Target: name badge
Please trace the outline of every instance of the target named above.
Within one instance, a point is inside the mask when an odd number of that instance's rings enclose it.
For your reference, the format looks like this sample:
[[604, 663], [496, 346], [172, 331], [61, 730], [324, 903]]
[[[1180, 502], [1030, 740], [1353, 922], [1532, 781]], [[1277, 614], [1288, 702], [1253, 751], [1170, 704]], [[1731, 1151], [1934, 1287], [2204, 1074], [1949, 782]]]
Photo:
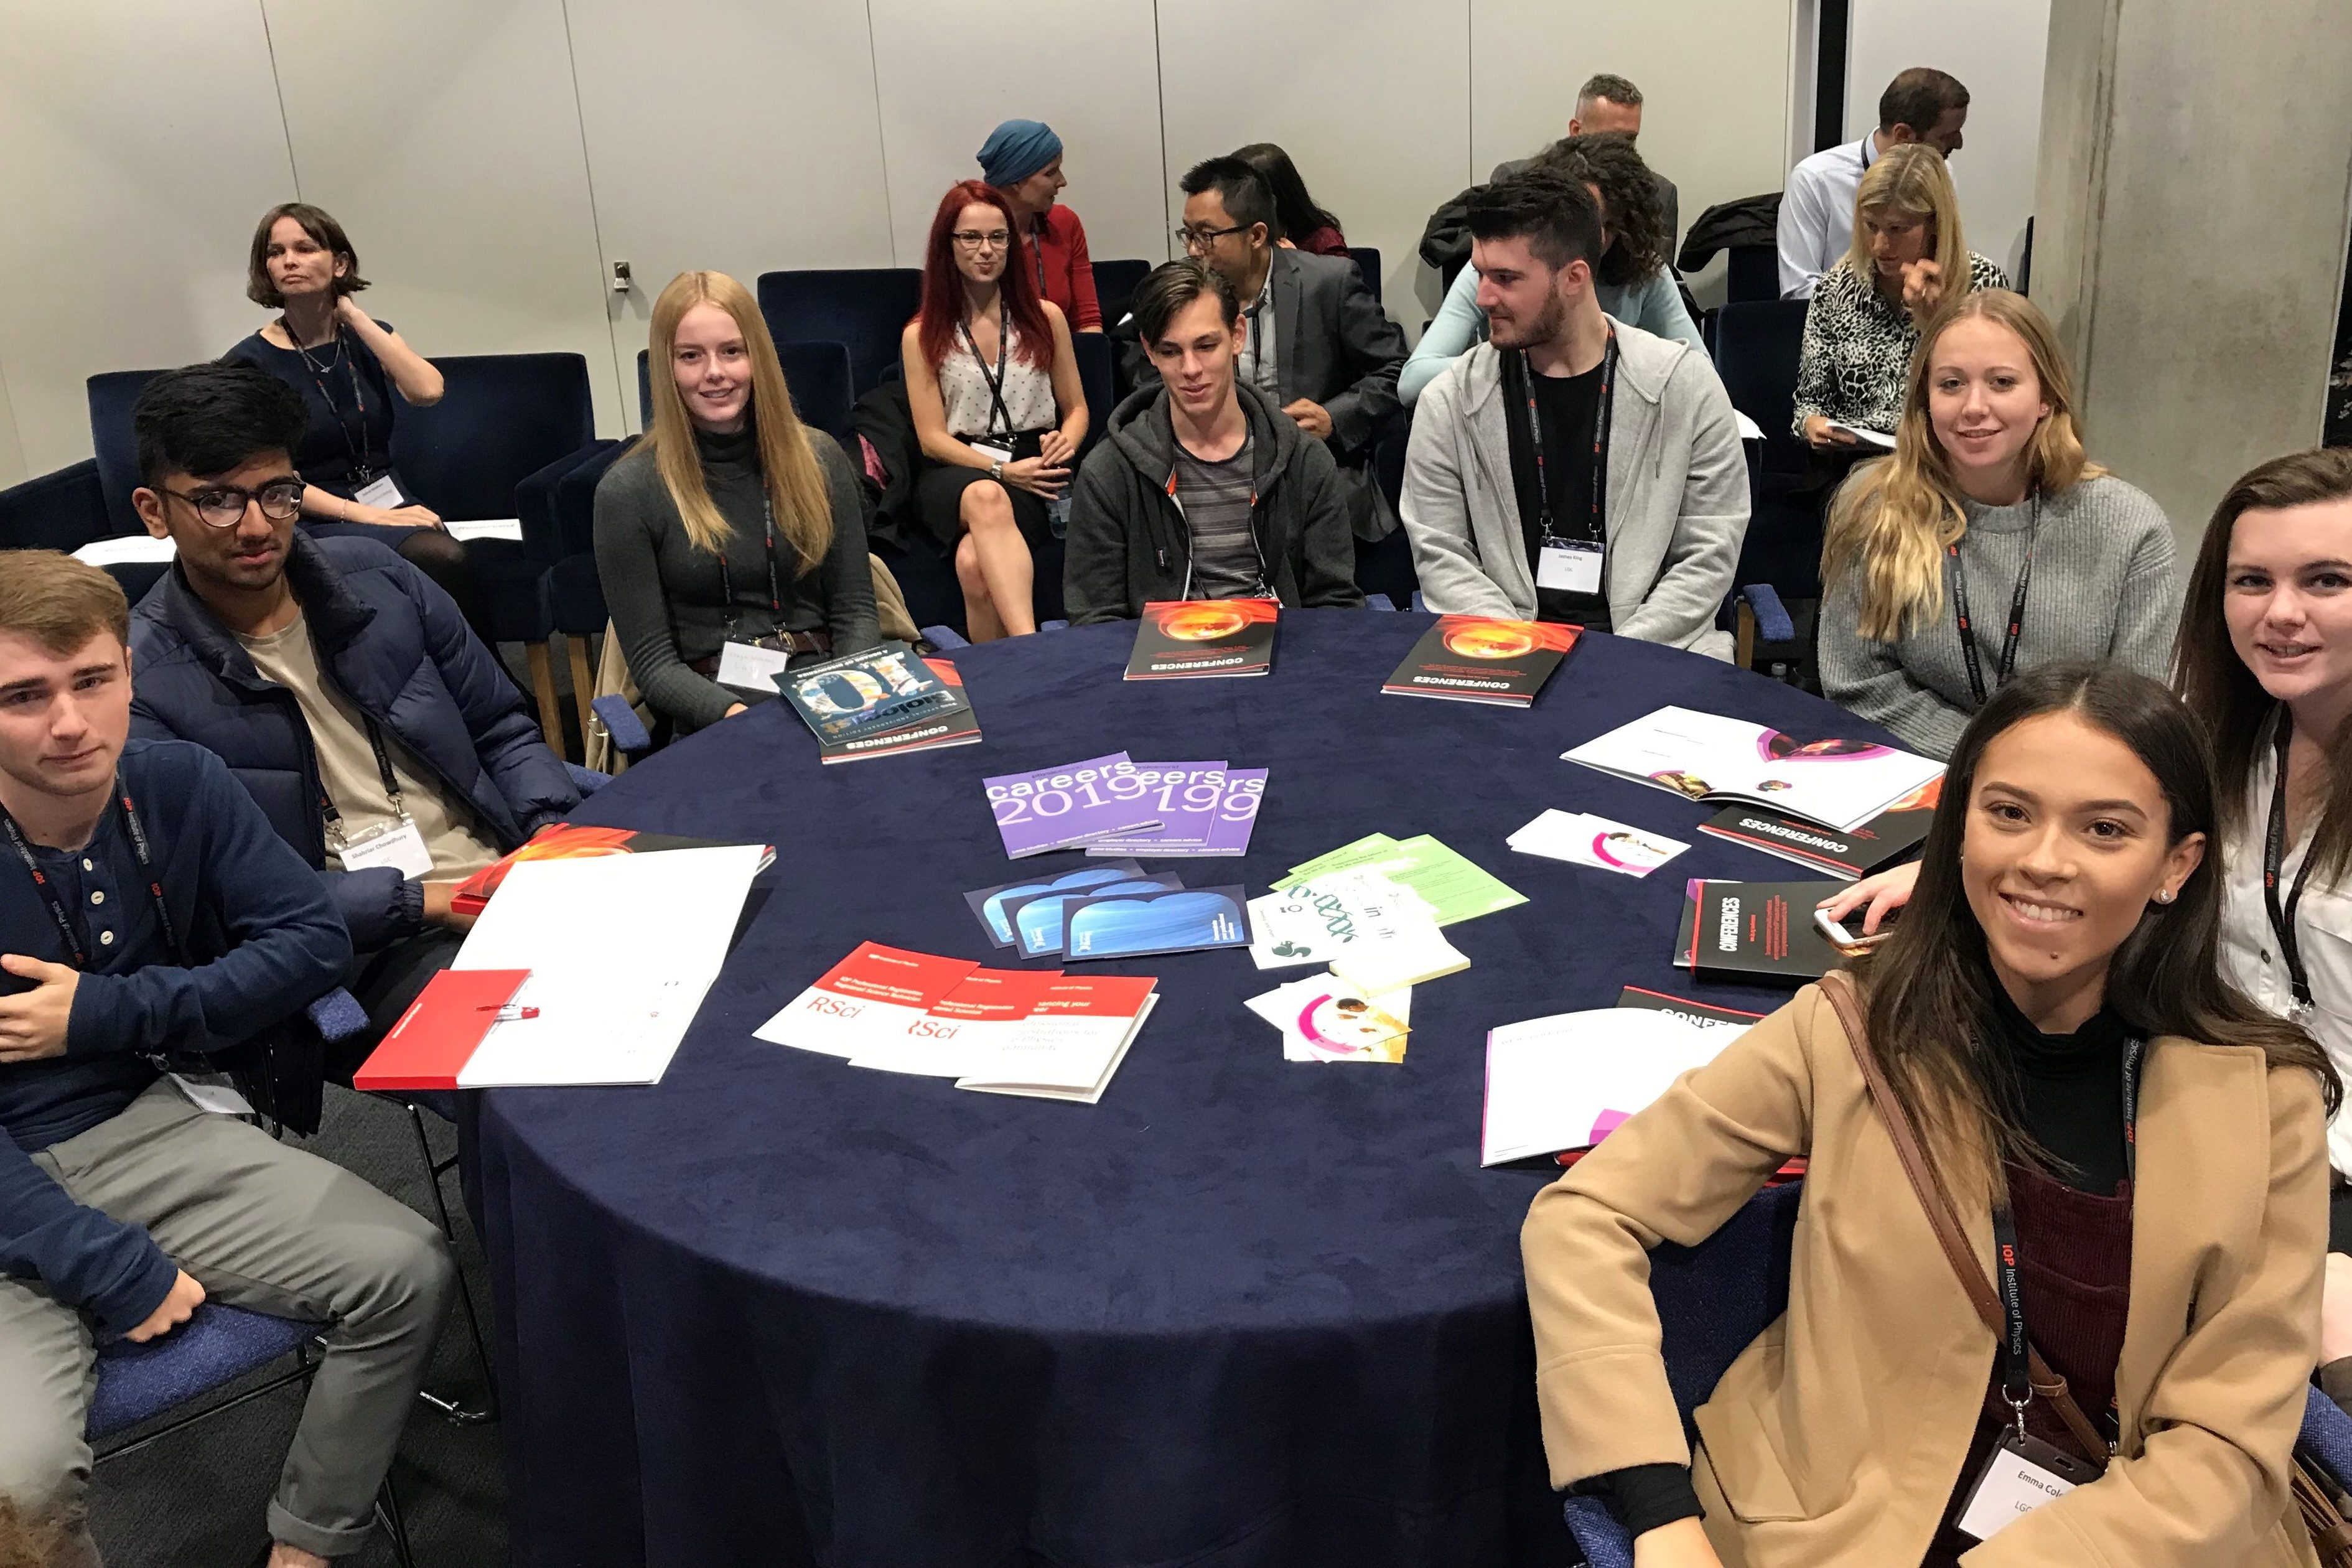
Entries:
[[234, 1086], [226, 1074], [185, 1074], [173, 1072], [167, 1075], [195, 1108], [205, 1113], [242, 1117], [255, 1114], [251, 1105]]
[[2021, 1437], [2013, 1432], [2005, 1435], [1980, 1473], [1957, 1526], [1979, 1541], [1989, 1540], [2004, 1527], [2095, 1477], [2090, 1465], [2028, 1434]]
[[715, 679], [719, 684], [763, 697], [773, 697], [777, 694], [776, 678], [784, 673], [793, 656], [789, 650], [730, 640], [724, 645]]
[[418, 880], [432, 870], [431, 854], [415, 822], [404, 813], [394, 821], [378, 825], [346, 841], [339, 852], [342, 868], [349, 872], [386, 866], [399, 869], [406, 880]]
[[355, 491], [352, 499], [360, 505], [386, 510], [394, 510], [407, 504], [396, 479], [389, 474], [380, 477]]
[[1540, 550], [1538, 569], [1538, 588], [1597, 595], [1601, 590], [1603, 552], [1600, 546], [1588, 542], [1545, 541]]
[[984, 442], [970, 442], [970, 446], [977, 452], [992, 462], [1002, 462], [1009, 465], [1013, 459], [1010, 449], [991, 445]]

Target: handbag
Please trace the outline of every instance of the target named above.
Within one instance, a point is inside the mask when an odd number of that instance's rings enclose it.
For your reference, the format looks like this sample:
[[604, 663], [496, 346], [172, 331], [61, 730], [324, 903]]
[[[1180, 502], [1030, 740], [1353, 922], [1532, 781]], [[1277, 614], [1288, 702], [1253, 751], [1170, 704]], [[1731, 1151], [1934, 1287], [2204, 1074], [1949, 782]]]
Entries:
[[[1823, 977], [1820, 988], [1838, 1015], [1877, 1112], [1889, 1135], [1906, 1176], [1953, 1270], [1981, 1320], [1999, 1337], [2005, 1330], [2004, 1316], [1990, 1282], [1927, 1159], [1917, 1132], [1889, 1086], [1870, 1046], [1861, 1004], [1850, 975], [1840, 970]], [[2324, 1568], [2352, 1568], [2352, 1531], [2325, 1486], [2310, 1473], [2307, 1462], [2297, 1455], [2291, 1469], [2293, 1494]], [[2030, 1382], [2036, 1396], [2047, 1400], [2095, 1468], [2104, 1473], [2109, 1452], [2107, 1445], [2072, 1397], [2064, 1381], [2028, 1345]]]

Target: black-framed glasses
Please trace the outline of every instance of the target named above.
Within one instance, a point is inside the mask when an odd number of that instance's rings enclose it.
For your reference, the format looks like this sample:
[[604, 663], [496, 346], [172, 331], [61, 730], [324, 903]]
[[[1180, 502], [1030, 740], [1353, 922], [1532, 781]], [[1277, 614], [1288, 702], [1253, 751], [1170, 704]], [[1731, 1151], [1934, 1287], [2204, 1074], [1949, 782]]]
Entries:
[[999, 229], [986, 232], [963, 230], [952, 231], [951, 237], [957, 245], [967, 250], [1003, 249], [1009, 247], [1011, 237], [1009, 230]]
[[1181, 226], [1172, 231], [1175, 240], [1189, 252], [1208, 250], [1219, 237], [1244, 233], [1250, 226], [1236, 225], [1220, 228]]
[[252, 491], [233, 486], [216, 485], [185, 492], [161, 487], [164, 493], [190, 505], [203, 523], [218, 530], [236, 527], [244, 518], [248, 505], [257, 505], [264, 518], [277, 522], [298, 517], [306, 483], [298, 478], [269, 480]]

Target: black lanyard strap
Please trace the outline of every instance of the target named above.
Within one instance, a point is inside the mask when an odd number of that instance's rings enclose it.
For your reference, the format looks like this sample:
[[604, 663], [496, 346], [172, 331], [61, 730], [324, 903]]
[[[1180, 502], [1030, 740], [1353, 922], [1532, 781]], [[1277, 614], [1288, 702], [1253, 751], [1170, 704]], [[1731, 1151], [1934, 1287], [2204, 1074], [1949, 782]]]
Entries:
[[338, 346], [338, 357], [347, 374], [352, 393], [357, 435], [336, 401], [328, 378], [334, 365], [315, 361], [296, 337], [289, 321], [281, 315], [280, 323], [319, 391], [344, 441], [355, 484], [363, 486], [374, 478], [366, 436], [366, 414], [363, 391], [356, 371], [355, 354], [344, 339], [339, 323], [333, 340]]
[[991, 422], [983, 440], [994, 437], [1000, 422], [1008, 443], [1016, 432], [1002, 393], [1006, 373], [1006, 357], [1009, 336], [1009, 310], [1000, 289], [999, 309], [999, 342], [993, 374], [986, 361], [981, 355], [968, 321], [959, 321], [958, 331], [987, 385], [992, 404]]
[[[2024, 559], [2014, 585], [2009, 621], [1992, 689], [1997, 689], [2013, 675], [2038, 535], [2040, 496], [2037, 489], [2032, 499]], [[1960, 541], [1957, 540], [1947, 547], [1953, 577], [1952, 594], [1961, 650], [1975, 705], [1981, 709], [1989, 696], [1973, 633], [1965, 568], [1960, 554]]]
[[[188, 963], [152, 863], [150, 844], [131, 796], [117, 773], [115, 798], [121, 810], [135, 858], [149, 891], [169, 955], [174, 964], [185, 968]], [[85, 972], [89, 966], [89, 954], [55, 884], [40, 866], [20, 827], [5, 810], [0, 810], [0, 821], [12, 845], [49, 910], [74, 969]]]
[[[361, 723], [371, 747], [389, 805], [395, 819], [405, 818], [404, 802], [380, 728], [371, 716], [361, 714]], [[322, 772], [319, 786], [323, 823], [340, 837], [341, 827], [341, 816], [326, 789]]]
[[[1992, 1216], [1995, 1242], [1995, 1286], [2004, 1320], [2001, 1342], [2003, 1398], [2012, 1410], [2017, 1436], [2023, 1438], [2025, 1412], [2035, 1395], [2031, 1372], [2032, 1353], [2027, 1332], [2021, 1286], [2020, 1248], [2011, 1207], [2005, 1204], [1995, 1206]], [[2120, 1073], [2124, 1153], [2127, 1183], [2137, 1190], [2137, 1111], [2146, 1042], [2135, 1036], [2125, 1044]]]
[[2283, 704], [2278, 711], [2274, 735], [2274, 780], [2264, 846], [2263, 894], [2267, 917], [2289, 974], [2294, 1006], [2297, 1016], [2314, 1008], [2314, 997], [2306, 970], [2301, 958], [2296, 920], [2315, 856], [2308, 852], [2283, 904], [2280, 894], [2286, 845], [2289, 757], [2292, 731], [2292, 714]]
[[[1605, 520], [1607, 466], [1613, 404], [1612, 390], [1619, 347], [1612, 325], [1609, 329], [1602, 358], [1594, 426], [1589, 542], [1606, 546]], [[1520, 365], [1526, 382], [1525, 404], [1538, 480], [1541, 537], [1546, 542], [1568, 542], [1555, 531], [1555, 512], [1549, 494], [1544, 440], [1536, 391], [1537, 376], [1525, 351], [1520, 352]]]
[[[772, 620], [771, 631], [777, 629], [783, 614], [779, 574], [776, 561], [775, 535], [772, 500], [765, 494], [763, 479], [763, 543]], [[733, 639], [738, 618], [733, 585], [724, 543], [718, 552], [728, 637]]]

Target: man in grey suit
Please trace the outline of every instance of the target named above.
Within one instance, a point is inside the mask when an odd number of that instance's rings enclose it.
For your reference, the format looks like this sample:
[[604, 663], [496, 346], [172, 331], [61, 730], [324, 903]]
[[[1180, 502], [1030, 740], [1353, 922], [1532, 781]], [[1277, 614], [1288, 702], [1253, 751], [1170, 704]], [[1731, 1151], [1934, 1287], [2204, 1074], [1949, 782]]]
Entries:
[[[1398, 410], [1397, 378], [1408, 351], [1402, 331], [1384, 313], [1349, 258], [1310, 255], [1274, 242], [1275, 205], [1268, 185], [1250, 164], [1223, 156], [1199, 163], [1183, 176], [1184, 222], [1176, 236], [1190, 254], [1226, 278], [1242, 305], [1245, 335], [1236, 374], [1309, 435], [1326, 442], [1339, 463], [1357, 537], [1373, 542], [1393, 531], [1398, 521], [1370, 471], [1371, 446], [1384, 421]], [[1148, 359], [1135, 367], [1139, 385], [1158, 375]]]
[[[1621, 132], [1630, 140], [1637, 139], [1642, 127], [1643, 97], [1638, 87], [1622, 76], [1603, 72], [1591, 77], [1580, 89], [1567, 131], [1568, 137], [1596, 132]], [[1658, 189], [1666, 221], [1670, 255], [1679, 240], [1678, 190], [1673, 182], [1653, 169], [1652, 175]], [[1499, 163], [1490, 176], [1490, 184], [1524, 169], [1531, 160], [1524, 159]]]

